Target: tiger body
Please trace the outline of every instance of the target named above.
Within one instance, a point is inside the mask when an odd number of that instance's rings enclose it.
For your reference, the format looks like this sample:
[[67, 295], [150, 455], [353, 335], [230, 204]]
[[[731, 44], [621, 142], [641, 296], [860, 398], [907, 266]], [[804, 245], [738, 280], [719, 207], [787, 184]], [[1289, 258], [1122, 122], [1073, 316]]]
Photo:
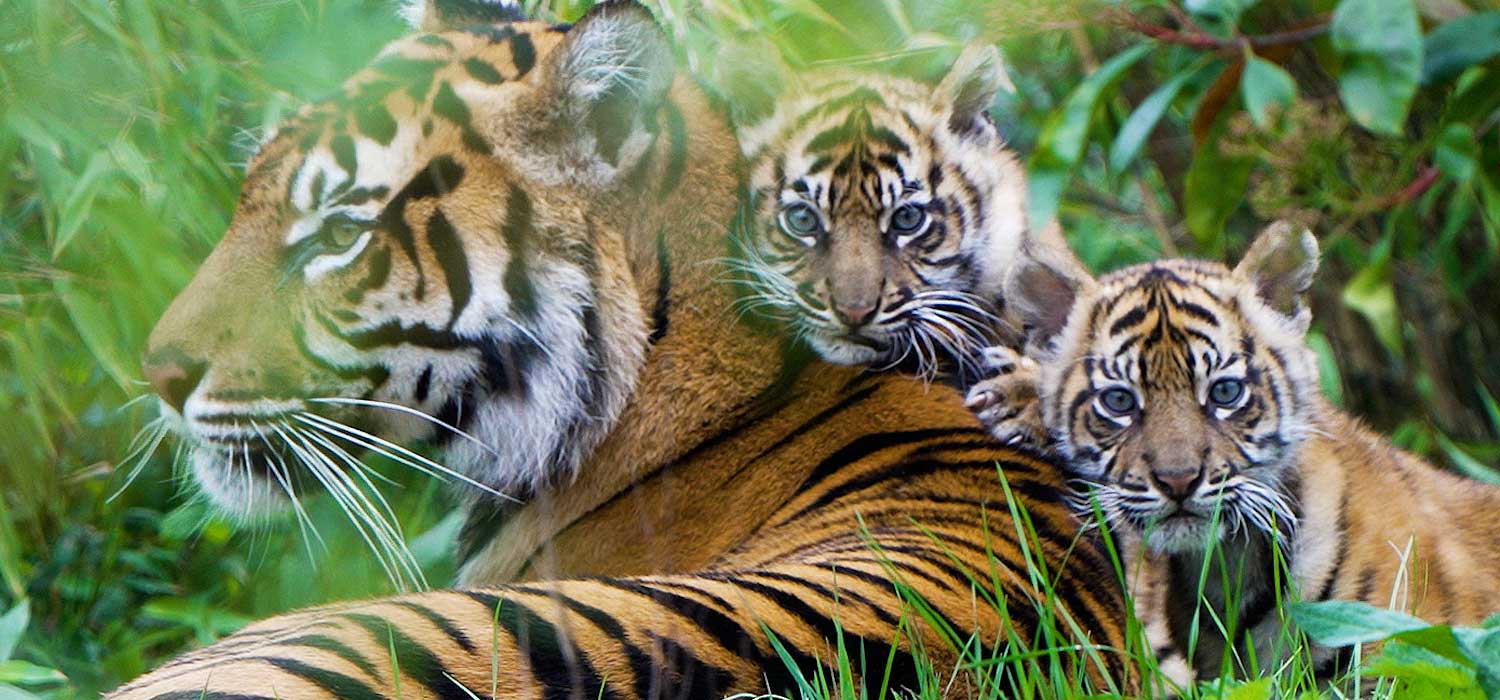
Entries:
[[[1052, 463], [994, 445], [950, 389], [813, 362], [776, 332], [738, 320], [722, 261], [737, 182], [735, 140], [688, 79], [673, 76], [663, 38], [648, 12], [630, 3], [606, 3], [571, 28], [519, 21], [452, 27], [424, 16], [426, 33], [397, 42], [337, 100], [310, 107], [256, 156], [231, 230], [153, 333], [145, 369], [166, 403], [182, 413], [197, 479], [210, 500], [247, 518], [293, 501], [309, 481], [297, 466], [329, 475], [339, 437], [394, 455], [397, 441], [446, 438], [443, 462], [465, 480], [527, 502], [471, 494], [460, 544], [462, 591], [422, 593], [315, 609], [269, 619], [134, 681], [109, 696], [123, 700], [181, 698], [713, 697], [795, 689], [768, 630], [804, 673], [832, 660], [830, 638], [869, 661], [871, 691], [893, 647], [898, 653], [890, 687], [915, 687], [923, 677], [907, 654], [922, 648], [946, 675], [958, 661], [950, 641], [908, 615], [903, 596], [919, 596], [954, 633], [1044, 643], [1043, 612], [1058, 615], [1069, 642], [1123, 649], [1123, 606], [1098, 543], [1078, 537], [1078, 521], [1059, 496], [1063, 477]], [[1120, 657], [1101, 651], [1071, 669], [1108, 682], [1123, 677]], [[1024, 507], [1039, 537], [1023, 544], [1011, 506]], [[1026, 550], [1052, 575], [1029, 576]], [[403, 78], [368, 100], [365, 86], [389, 82]], [[386, 406], [315, 401], [332, 395]]]
[[[1474, 624], [1500, 607], [1500, 548], [1494, 547], [1500, 489], [1448, 474], [1393, 446], [1326, 402], [1319, 391], [1315, 357], [1304, 338], [1311, 317], [1303, 299], [1317, 266], [1317, 244], [1310, 234], [1277, 223], [1262, 234], [1236, 269], [1193, 260], [1170, 260], [1136, 266], [1093, 280], [1068, 260], [1049, 262], [1044, 253], [1019, 267], [1007, 287], [1034, 333], [1033, 359], [976, 391], [999, 398], [1030, 382], [1040, 398], [1039, 426], [996, 426], [1003, 435], [1045, 435], [1074, 479], [1092, 493], [1080, 503], [1085, 513], [1096, 507], [1131, 554], [1127, 569], [1137, 612], [1165, 670], [1181, 685], [1245, 667], [1252, 651], [1260, 669], [1274, 668], [1289, 648], [1280, 601], [1355, 600], [1406, 611], [1439, 624]], [[1314, 648], [1316, 668], [1324, 677], [1339, 669], [1334, 649]], [[1230, 661], [1219, 623], [1232, 625], [1236, 647]], [[1200, 599], [1214, 614], [1198, 613]]]

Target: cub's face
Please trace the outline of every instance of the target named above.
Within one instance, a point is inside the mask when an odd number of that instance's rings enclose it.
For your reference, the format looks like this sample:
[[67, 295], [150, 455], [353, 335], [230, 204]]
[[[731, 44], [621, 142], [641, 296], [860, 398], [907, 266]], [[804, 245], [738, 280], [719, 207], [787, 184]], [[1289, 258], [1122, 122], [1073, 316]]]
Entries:
[[[576, 384], [615, 323], [621, 333], [641, 335], [638, 303], [627, 273], [605, 275], [586, 254], [596, 242], [584, 221], [588, 201], [631, 170], [654, 142], [642, 100], [660, 100], [671, 82], [670, 61], [650, 16], [639, 8], [618, 5], [592, 14], [571, 31], [535, 23], [487, 24], [406, 38], [390, 45], [334, 99], [305, 108], [264, 145], [250, 165], [239, 206], [225, 237], [163, 317], [150, 338], [144, 370], [166, 406], [180, 416], [194, 477], [213, 502], [232, 514], [250, 515], [285, 504], [301, 483], [318, 482], [335, 489], [352, 468], [350, 453], [367, 449], [400, 455], [416, 467], [445, 471], [395, 447], [395, 442], [428, 437], [451, 439], [449, 476], [494, 490], [522, 489], [542, 480], [579, 400]], [[617, 119], [606, 125], [591, 116], [606, 106]], [[617, 76], [629, 68], [631, 85], [622, 87]], [[595, 296], [621, 300], [614, 309]]]
[[[1315, 242], [1276, 227], [1251, 255], [1300, 260], [1290, 281], [1250, 258], [1235, 272], [1214, 263], [1174, 260], [1131, 268], [1078, 286], [1075, 305], [1041, 368], [1044, 420], [1059, 442], [1074, 476], [1092, 487], [1109, 522], [1146, 532], [1149, 544], [1165, 552], [1191, 551], [1244, 528], [1271, 532], [1294, 525], [1295, 509], [1283, 494], [1283, 482], [1294, 478], [1295, 449], [1308, 433], [1316, 401], [1316, 367], [1302, 340], [1307, 317], [1299, 302], [1279, 308], [1261, 293], [1273, 284], [1272, 294], [1300, 295], [1315, 266]], [[1046, 294], [1033, 288], [1033, 302]]]
[[752, 158], [749, 219], [742, 230], [738, 256], [753, 296], [750, 306], [788, 323], [824, 358], [839, 363], [899, 362], [911, 355], [929, 367], [939, 354], [967, 357], [993, 335], [995, 294], [1002, 270], [1020, 241], [1024, 225], [1024, 178], [983, 111], [1006, 79], [993, 47], [968, 50], [937, 88], [889, 77], [854, 74], [812, 75], [765, 120], [739, 129], [744, 150]]

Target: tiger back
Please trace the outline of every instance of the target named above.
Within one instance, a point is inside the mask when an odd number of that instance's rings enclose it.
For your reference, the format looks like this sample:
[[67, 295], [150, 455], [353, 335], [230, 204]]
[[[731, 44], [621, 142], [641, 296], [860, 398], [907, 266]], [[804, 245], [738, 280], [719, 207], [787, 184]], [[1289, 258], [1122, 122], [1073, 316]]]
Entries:
[[[950, 390], [813, 362], [775, 333], [739, 322], [722, 263], [736, 180], [734, 141], [686, 77], [673, 77], [664, 39], [647, 11], [629, 2], [602, 3], [574, 27], [497, 20], [451, 27], [426, 15], [422, 33], [395, 43], [338, 98], [311, 107], [256, 156], [231, 230], [154, 332], [146, 369], [166, 403], [184, 414], [198, 482], [220, 506], [245, 515], [284, 504], [276, 476], [305, 489], [298, 467], [325, 469], [336, 462], [287, 462], [278, 438], [315, 452], [328, 446], [307, 436], [313, 423], [390, 451], [397, 441], [431, 438], [445, 446], [443, 462], [466, 480], [526, 500], [524, 505], [471, 494], [461, 543], [465, 589], [330, 606], [274, 618], [160, 668], [114, 693], [113, 698], [658, 697], [705, 697], [795, 688], [791, 669], [812, 673], [832, 659], [830, 639], [868, 660], [897, 659], [890, 687], [918, 687], [928, 675], [908, 653], [920, 647], [943, 674], [958, 662], [948, 630], [1046, 643], [1049, 625], [1090, 648], [1122, 649], [1123, 617], [1105, 558], [1058, 497], [1062, 477], [1052, 463], [993, 445]], [[1123, 676], [1118, 655], [1096, 649], [1063, 671], [1092, 673], [1105, 685]], [[941, 625], [915, 625], [903, 614], [916, 596]], [[1029, 514], [1031, 529], [1011, 521], [1013, 506]], [[369, 84], [382, 86], [377, 100], [357, 99]]]

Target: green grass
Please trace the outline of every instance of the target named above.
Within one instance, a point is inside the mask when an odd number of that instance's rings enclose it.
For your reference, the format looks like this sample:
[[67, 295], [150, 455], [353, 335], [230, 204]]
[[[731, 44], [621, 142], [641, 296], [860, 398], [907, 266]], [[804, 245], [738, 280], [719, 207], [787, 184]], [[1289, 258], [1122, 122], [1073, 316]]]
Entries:
[[[0, 610], [24, 610], [24, 636], [9, 635], [0, 621], [0, 662], [0, 680], [26, 671], [24, 688], [44, 698], [86, 697], [249, 620], [296, 606], [393, 590], [376, 563], [332, 503], [308, 504], [324, 544], [311, 543], [292, 522], [251, 529], [211, 518], [174, 477], [170, 444], [147, 459], [139, 478], [114, 501], [132, 440], [153, 417], [136, 361], [152, 324], [225, 228], [255, 135], [301, 104], [330, 90], [402, 30], [387, 0], [123, 0], [0, 0], [0, 321], [0, 601]], [[1500, 453], [1500, 285], [1490, 284], [1500, 271], [1500, 66], [1492, 59], [1415, 87], [1403, 135], [1372, 133], [1353, 120], [1336, 91], [1345, 67], [1327, 35], [1309, 39], [1295, 53], [1266, 55], [1292, 75], [1298, 99], [1283, 121], [1257, 128], [1235, 88], [1215, 103], [1217, 79], [1238, 53], [1159, 44], [1090, 102], [1069, 98], [1098, 65], [1144, 42], [1140, 34], [1101, 22], [1107, 6], [1088, 0], [1038, 2], [793, 0], [661, 0], [653, 5], [685, 50], [686, 65], [711, 86], [775, 53], [797, 69], [847, 62], [932, 75], [971, 39], [1001, 41], [1018, 89], [993, 105], [1002, 130], [1038, 176], [1060, 182], [1057, 209], [1074, 245], [1097, 271], [1172, 253], [1232, 257], [1264, 219], [1293, 215], [1314, 221], [1328, 253], [1315, 306], [1326, 393], [1405, 446], [1474, 477], [1495, 480]], [[449, 498], [439, 488], [376, 463], [401, 484], [391, 499], [430, 581], [448, 579]], [[1264, 34], [1326, 18], [1334, 0], [1265, 0], [1236, 17], [1195, 17], [1208, 35]], [[1126, 127], [1153, 91], [1196, 69], [1185, 79], [1132, 159], [1110, 158], [1130, 141]], [[1145, 24], [1181, 29], [1180, 14], [1161, 1], [1119, 4]], [[588, 0], [555, 0], [540, 10], [575, 18]], [[1463, 36], [1429, 40], [1428, 55], [1450, 55]], [[1065, 697], [1072, 689], [1036, 687], [1037, 697]], [[1247, 3], [1194, 2], [1201, 11]], [[1431, 37], [1439, 20], [1424, 16], [1421, 31]], [[1492, 0], [1473, 0], [1471, 10], [1494, 10]]]

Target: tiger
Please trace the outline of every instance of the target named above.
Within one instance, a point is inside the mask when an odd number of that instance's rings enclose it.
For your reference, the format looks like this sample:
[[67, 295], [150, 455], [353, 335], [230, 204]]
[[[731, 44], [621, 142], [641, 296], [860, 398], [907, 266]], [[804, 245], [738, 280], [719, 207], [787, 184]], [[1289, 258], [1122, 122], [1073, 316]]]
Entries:
[[[1024, 255], [1004, 286], [1031, 337], [1026, 356], [1002, 347], [991, 360], [1009, 371], [972, 388], [970, 398], [998, 437], [1018, 438], [1060, 455], [1073, 483], [1090, 494], [1078, 501], [1084, 513], [1096, 511], [1122, 542], [1135, 607], [1165, 676], [1180, 688], [1230, 672], [1246, 673], [1249, 658], [1270, 669], [1293, 650], [1278, 601], [1353, 600], [1406, 611], [1437, 624], [1476, 624], [1500, 605], [1500, 551], [1495, 547], [1500, 488], [1449, 474], [1396, 447], [1329, 403], [1320, 392], [1317, 358], [1306, 339], [1312, 315], [1306, 298], [1318, 266], [1318, 243], [1310, 231], [1279, 221], [1262, 230], [1234, 270], [1213, 262], [1175, 258], [1131, 267], [1094, 279], [1071, 258], [1037, 251]], [[1348, 666], [1347, 651], [1312, 646], [1315, 676], [1328, 680]], [[1199, 614], [1199, 600], [1206, 600], [1213, 614]]]
[[885, 368], [911, 368], [930, 379], [941, 372], [962, 384], [984, 370], [977, 361], [981, 348], [1019, 340], [1003, 315], [1002, 282], [1026, 241], [1035, 239], [1061, 249], [1064, 243], [1056, 223], [1034, 231], [1027, 223], [1027, 179], [1016, 154], [1008, 147], [987, 110], [1002, 90], [1013, 89], [999, 51], [992, 44], [974, 43], [966, 47], [936, 86], [894, 75], [843, 69], [826, 69], [773, 81], [791, 87], [765, 109], [744, 108], [737, 129], [743, 152], [750, 161], [745, 222], [739, 227], [737, 260], [749, 293], [747, 306], [763, 316], [791, 326], [827, 362]]
[[1085, 675], [1103, 690], [1129, 689], [1123, 608], [1100, 542], [1081, 536], [1056, 463], [994, 444], [953, 389], [820, 362], [776, 328], [739, 318], [725, 260], [742, 172], [735, 134], [690, 77], [678, 71], [670, 44], [648, 9], [622, 0], [598, 4], [571, 26], [519, 19], [503, 6], [474, 0], [428, 0], [416, 13], [418, 32], [393, 42], [331, 98], [303, 107], [252, 158], [229, 230], [151, 333], [142, 368], [165, 407], [180, 419], [196, 484], [218, 508], [246, 520], [294, 507], [314, 471], [337, 480], [339, 457], [427, 442], [440, 452], [427, 468], [445, 468], [471, 486], [463, 497], [457, 588], [320, 607], [271, 618], [158, 668], [109, 695], [116, 700], [522, 697], [661, 698], [792, 692], [846, 650], [866, 690], [915, 688], [956, 671], [971, 641], [1083, 649], [1057, 672]]

